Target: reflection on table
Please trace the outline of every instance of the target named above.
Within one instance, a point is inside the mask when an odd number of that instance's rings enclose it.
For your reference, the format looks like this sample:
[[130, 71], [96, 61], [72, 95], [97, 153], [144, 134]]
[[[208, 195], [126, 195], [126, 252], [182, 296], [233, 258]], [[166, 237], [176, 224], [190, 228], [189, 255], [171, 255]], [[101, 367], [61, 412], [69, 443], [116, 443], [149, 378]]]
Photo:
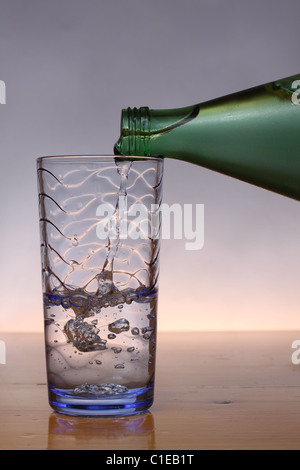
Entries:
[[124, 417], [112, 418], [108, 417], [92, 418], [73, 417], [61, 415], [54, 413], [50, 415], [49, 420], [48, 443], [48, 450], [61, 450], [70, 448], [75, 449], [78, 442], [78, 448], [93, 449], [97, 449], [97, 443], [99, 444], [99, 448], [108, 450], [116, 448], [116, 442], [118, 442], [118, 449], [143, 449], [148, 450], [155, 449], [155, 429], [153, 416], [149, 411], [143, 414]]

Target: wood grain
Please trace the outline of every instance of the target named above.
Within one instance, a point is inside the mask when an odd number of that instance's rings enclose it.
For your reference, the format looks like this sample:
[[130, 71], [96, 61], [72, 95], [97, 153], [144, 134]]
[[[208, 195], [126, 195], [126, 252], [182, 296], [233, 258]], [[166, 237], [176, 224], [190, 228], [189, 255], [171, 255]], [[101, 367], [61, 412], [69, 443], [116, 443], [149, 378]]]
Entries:
[[297, 339], [297, 332], [280, 332], [218, 333], [195, 332], [191, 333], [159, 333], [155, 403], [148, 414], [123, 418], [73, 418], [55, 414], [48, 405], [43, 338], [43, 334], [2, 334], [0, 339], [5, 341], [7, 355], [6, 364], [0, 366], [0, 449], [19, 450], [27, 449], [72, 450], [78, 449], [133, 450], [268, 449], [300, 449], [298, 432], [300, 423], [300, 365], [292, 365], [292, 342]]

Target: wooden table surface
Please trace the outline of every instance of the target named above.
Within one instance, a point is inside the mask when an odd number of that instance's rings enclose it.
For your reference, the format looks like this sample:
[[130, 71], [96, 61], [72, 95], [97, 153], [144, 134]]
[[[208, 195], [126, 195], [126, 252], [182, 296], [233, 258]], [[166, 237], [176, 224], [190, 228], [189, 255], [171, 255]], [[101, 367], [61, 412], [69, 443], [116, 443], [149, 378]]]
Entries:
[[6, 364], [0, 366], [0, 449], [15, 450], [80, 450], [182, 450], [223, 449], [300, 449], [300, 365], [293, 365], [291, 358], [293, 352], [292, 343], [300, 337], [300, 332], [278, 332], [220, 333], [195, 332], [191, 333], [160, 333], [158, 339], [157, 369], [155, 403], [149, 412], [138, 416], [115, 418], [74, 418], [55, 414], [49, 406], [47, 395], [43, 339], [43, 334], [2, 334], [0, 338], [6, 345]]

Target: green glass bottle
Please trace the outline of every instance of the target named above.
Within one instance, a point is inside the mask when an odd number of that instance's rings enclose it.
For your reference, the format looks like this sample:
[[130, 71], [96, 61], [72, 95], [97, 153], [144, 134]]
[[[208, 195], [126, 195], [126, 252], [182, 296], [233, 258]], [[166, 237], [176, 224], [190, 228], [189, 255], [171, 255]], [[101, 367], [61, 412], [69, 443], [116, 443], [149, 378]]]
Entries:
[[300, 201], [300, 74], [203, 103], [183, 108], [163, 110], [152, 110], [146, 107], [123, 109], [121, 121], [121, 135], [114, 149], [116, 155], [157, 156], [172, 158], [190, 162]]

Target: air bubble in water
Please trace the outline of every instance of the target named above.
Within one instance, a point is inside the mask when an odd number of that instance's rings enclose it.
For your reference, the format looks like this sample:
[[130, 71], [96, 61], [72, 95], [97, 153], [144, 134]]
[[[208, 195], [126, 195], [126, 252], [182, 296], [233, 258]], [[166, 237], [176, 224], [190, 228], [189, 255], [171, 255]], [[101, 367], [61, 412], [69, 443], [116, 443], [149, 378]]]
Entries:
[[125, 331], [128, 331], [130, 327], [128, 320], [127, 320], [123, 318], [117, 320], [109, 325], [108, 327], [109, 331], [110, 331], [116, 334], [119, 334]]
[[134, 329], [133, 327], [131, 331], [132, 335], [139, 335], [139, 329], [135, 327]]
[[101, 339], [99, 335], [98, 336], [99, 330], [95, 326], [83, 321], [80, 317], [76, 319], [72, 319], [67, 322], [64, 328], [64, 331], [69, 341], [80, 351], [84, 352], [88, 352], [107, 349], [106, 346], [106, 340]]
[[124, 386], [117, 384], [92, 384], [92, 385], [85, 383], [74, 389], [74, 394], [83, 395], [111, 395], [115, 394], [124, 393], [128, 391], [128, 388]]
[[142, 333], [143, 334], [144, 334], [148, 332], [153, 331], [153, 328], [151, 327], [144, 327], [144, 329], [143, 327], [141, 331]]

